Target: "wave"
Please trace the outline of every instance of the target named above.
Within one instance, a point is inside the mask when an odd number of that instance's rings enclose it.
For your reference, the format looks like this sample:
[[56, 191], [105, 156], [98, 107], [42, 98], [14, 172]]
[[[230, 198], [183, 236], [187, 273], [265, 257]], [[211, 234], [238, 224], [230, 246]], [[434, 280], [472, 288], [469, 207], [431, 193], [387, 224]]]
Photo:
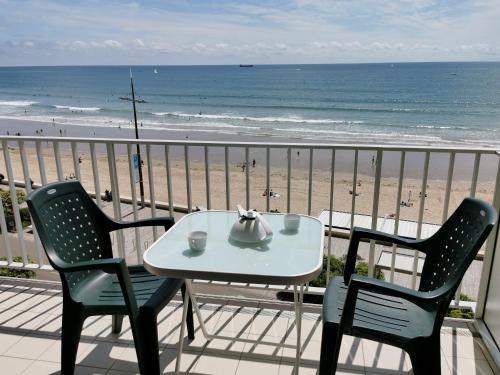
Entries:
[[22, 101], [0, 101], [0, 105], [7, 106], [20, 107], [24, 107], [31, 106], [38, 103], [39, 102], [33, 101], [24, 101], [20, 100]]
[[85, 112], [89, 111], [90, 112], [100, 111], [102, 109], [98, 107], [79, 107], [71, 106], [57, 105], [52, 106], [57, 109], [64, 109], [74, 111], [83, 112], [81, 111]]
[[409, 126], [409, 128], [416, 128], [444, 130], [463, 130], [473, 132], [498, 132], [498, 129], [490, 128], [469, 127], [463, 126], [457, 126], [437, 125], [433, 125], [421, 124], [419, 125]]
[[[337, 143], [351, 143], [355, 142], [364, 143], [407, 145], [470, 145], [486, 147], [496, 147], [500, 146], [500, 140], [492, 139], [488, 140], [472, 139], [446, 139], [438, 135], [406, 134], [396, 131], [386, 132], [360, 128], [349, 130], [339, 130], [313, 129], [306, 127], [274, 128], [239, 126], [221, 123], [195, 123], [191, 122], [175, 123], [169, 123], [150, 121], [144, 121], [140, 129], [151, 131], [164, 131], [195, 132], [201, 132], [217, 134], [245, 135], [259, 137], [298, 139], [317, 141], [333, 141]], [[108, 128], [112, 131], [129, 130], [134, 128], [130, 120], [104, 117], [70, 117], [54, 116], [58, 125], [66, 125], [102, 128]], [[0, 118], [52, 123], [52, 116], [41, 115], [25, 117], [0, 114]], [[113, 133], [109, 133], [111, 138]]]
[[362, 131], [359, 129], [356, 131], [330, 130], [313, 129], [303, 128], [278, 128], [274, 130], [286, 133], [293, 133], [316, 134], [336, 136], [341, 135], [352, 138], [359, 137], [365, 137], [375, 139], [393, 138], [406, 139], [417, 139], [423, 141], [442, 141], [442, 138], [437, 136], [426, 136], [410, 134], [404, 134], [397, 132], [392, 132], [388, 133], [386, 132]]
[[177, 112], [153, 112], [152, 114], [156, 116], [163, 116], [183, 118], [215, 119], [220, 120], [238, 120], [260, 122], [274, 122], [279, 123], [283, 122], [292, 123], [324, 124], [361, 124], [365, 121], [355, 120], [345, 120], [323, 119], [306, 119], [299, 117], [292, 116], [284, 117], [258, 117], [223, 114], [219, 115], [207, 114], [192, 114]]

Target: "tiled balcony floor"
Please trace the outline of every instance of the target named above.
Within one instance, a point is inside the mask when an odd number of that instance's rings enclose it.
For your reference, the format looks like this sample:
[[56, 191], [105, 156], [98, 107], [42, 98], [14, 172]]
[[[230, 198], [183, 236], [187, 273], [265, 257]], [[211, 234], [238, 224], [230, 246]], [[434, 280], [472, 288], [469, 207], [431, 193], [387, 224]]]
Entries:
[[[217, 339], [207, 343], [200, 330], [196, 329], [196, 340], [186, 344], [182, 362], [182, 372], [193, 374], [292, 374], [295, 350], [286, 346], [296, 342], [292, 305], [246, 303], [244, 307], [236, 306], [229, 301], [214, 303], [208, 300], [200, 307], [208, 328], [222, 335], [270, 342], [277, 345], [253, 344], [227, 339]], [[9, 375], [24, 374], [59, 374], [60, 332], [62, 296], [58, 284], [0, 278], [0, 373]], [[130, 330], [125, 322], [121, 335], [113, 335], [110, 331], [111, 317], [93, 317], [86, 320], [77, 360], [77, 374], [137, 374], [136, 356]], [[482, 342], [471, 330], [471, 324], [447, 321], [442, 331], [442, 374], [498, 374]], [[341, 351], [339, 374], [393, 374], [408, 373], [411, 369], [409, 358], [398, 349], [366, 340], [356, 339], [346, 336]], [[182, 310], [180, 300], [175, 300], [159, 315], [159, 335], [163, 373], [174, 373], [179, 324]], [[319, 357], [321, 326], [319, 308], [308, 309], [304, 315], [302, 336], [304, 348], [300, 374], [316, 374]]]

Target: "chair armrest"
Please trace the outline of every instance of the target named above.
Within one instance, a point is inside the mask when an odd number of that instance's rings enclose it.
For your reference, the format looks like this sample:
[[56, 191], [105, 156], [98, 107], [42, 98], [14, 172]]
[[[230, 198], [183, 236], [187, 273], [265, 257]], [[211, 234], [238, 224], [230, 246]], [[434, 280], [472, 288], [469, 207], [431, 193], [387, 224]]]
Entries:
[[354, 273], [358, 248], [359, 244], [362, 239], [368, 239], [382, 242], [386, 242], [418, 250], [423, 252], [422, 240], [417, 240], [409, 239], [399, 236], [393, 235], [383, 232], [358, 227], [354, 227], [351, 232], [350, 240], [345, 264], [344, 275], [344, 281], [347, 286], [352, 274]]
[[354, 315], [358, 294], [360, 290], [382, 294], [386, 296], [402, 298], [418, 304], [427, 304], [432, 303], [439, 299], [442, 296], [440, 288], [431, 292], [424, 292], [418, 291], [369, 277], [358, 275], [353, 275], [350, 280], [344, 305], [340, 326], [345, 327], [351, 327], [353, 322]]
[[103, 259], [88, 261], [84, 261], [72, 264], [66, 263], [63, 265], [57, 265], [57, 271], [66, 272], [71, 272], [91, 270], [101, 270], [107, 272], [114, 273], [118, 273], [121, 267], [122, 263], [126, 268], [124, 259], [120, 258], [110, 258], [108, 259]]
[[138, 316], [138, 308], [136, 299], [135, 299], [133, 287], [125, 260], [122, 258], [110, 258], [106, 259], [79, 262], [74, 264], [67, 264], [59, 269], [57, 271], [67, 272], [71, 272], [91, 270], [102, 270], [102, 271], [116, 274], [126, 303], [134, 319]]
[[117, 221], [113, 220], [112, 229], [113, 230], [129, 228], [137, 227], [150, 226], [163, 226], [166, 232], [170, 227], [172, 227], [175, 221], [173, 217], [156, 217], [154, 218], [150, 218], [127, 222], [123, 221]]
[[429, 292], [425, 292], [419, 291], [384, 281], [373, 278], [360, 275], [353, 275], [349, 284], [348, 289], [352, 288], [356, 293], [360, 290], [372, 292], [387, 295], [393, 297], [403, 298], [416, 303], [422, 303], [431, 302], [441, 296], [440, 289]]

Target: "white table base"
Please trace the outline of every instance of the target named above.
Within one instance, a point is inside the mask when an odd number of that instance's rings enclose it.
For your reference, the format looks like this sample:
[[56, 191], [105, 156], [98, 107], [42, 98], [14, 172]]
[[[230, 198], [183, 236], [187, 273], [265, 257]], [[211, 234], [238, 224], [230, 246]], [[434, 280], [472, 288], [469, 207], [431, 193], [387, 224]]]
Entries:
[[[178, 353], [176, 361], [175, 374], [178, 375], [180, 368], [183, 346], [188, 308], [189, 299], [191, 298], [192, 306], [199, 322], [202, 331], [205, 338], [209, 341], [215, 338], [225, 338], [222, 336], [209, 334], [207, 330], [203, 319], [200, 312], [196, 298], [192, 290], [191, 280], [185, 280], [186, 290], [183, 303], [183, 310], [178, 347]], [[298, 375], [299, 373], [301, 352], [301, 328], [303, 308], [303, 303], [304, 285], [302, 284], [298, 286], [294, 285], [295, 324], [297, 333], [296, 351], [295, 368], [294, 374]], [[253, 343], [258, 342], [255, 340], [236, 338], [230, 338], [231, 340], [249, 342]], [[277, 343], [269, 343], [273, 345]]]

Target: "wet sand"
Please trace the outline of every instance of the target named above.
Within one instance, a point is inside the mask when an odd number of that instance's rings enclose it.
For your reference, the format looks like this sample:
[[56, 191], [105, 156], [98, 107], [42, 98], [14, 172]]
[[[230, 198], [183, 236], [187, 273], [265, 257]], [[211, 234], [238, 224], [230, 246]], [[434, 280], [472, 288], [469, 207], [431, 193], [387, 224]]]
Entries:
[[[110, 138], [130, 138], [134, 136], [132, 129], [95, 128], [2, 119], [0, 123], [0, 134], [5, 134], [8, 128], [18, 129], [23, 136], [38, 136], [37, 131], [44, 136], [48, 136], [87, 137]], [[424, 222], [440, 223], [442, 219], [449, 157], [445, 154], [432, 153], [424, 209]], [[407, 152], [401, 200], [407, 202], [408, 206], [400, 206], [402, 220], [417, 220], [421, 200], [419, 196], [422, 186], [423, 153]], [[309, 150], [297, 145], [291, 152], [291, 211], [308, 214], [309, 174]], [[335, 153], [334, 193], [333, 210], [351, 212], [352, 206], [354, 152], [341, 150]], [[311, 215], [317, 216], [321, 210], [329, 207], [332, 154], [330, 150], [314, 151], [312, 182]], [[397, 207], [398, 178], [401, 152], [384, 152], [379, 203], [379, 216], [395, 215]], [[373, 205], [374, 176], [375, 167], [372, 163], [373, 150], [359, 151], [358, 160], [358, 174], [356, 183], [355, 212], [370, 215]], [[270, 209], [284, 212], [287, 208], [287, 149], [271, 149], [270, 185], [273, 192], [279, 195], [270, 199]], [[259, 210], [266, 210], [266, 199], [264, 191], [266, 187], [265, 150], [252, 146], [249, 150], [250, 206]], [[209, 148], [210, 209], [226, 209], [226, 178], [222, 148]], [[192, 195], [192, 206], [209, 207], [206, 191], [206, 178], [203, 147], [190, 146], [190, 179]], [[473, 159], [468, 155], [459, 154], [456, 158], [449, 208], [449, 213], [470, 193]], [[246, 204], [246, 175], [242, 166], [245, 160], [244, 149], [230, 149], [229, 170], [231, 209], [238, 203]], [[246, 136], [244, 140], [231, 137], [198, 132], [194, 134], [172, 131], [161, 132], [143, 130], [141, 134], [142, 139], [198, 140], [232, 142], [264, 142], [266, 138]], [[180, 146], [171, 146], [171, 161], [173, 200], [176, 205], [187, 205], [184, 147]], [[168, 202], [164, 147], [152, 146], [152, 174], [155, 186], [156, 200]], [[483, 157], [481, 164], [476, 195], [488, 201], [492, 200], [494, 187], [493, 172], [497, 166], [495, 157]], [[120, 195], [131, 196], [131, 185], [125, 147], [117, 147], [117, 169], [119, 173]], [[95, 191], [89, 146], [81, 143], [77, 152], [83, 161], [80, 165], [82, 181], [86, 189]], [[107, 156], [103, 146], [96, 148], [101, 192], [110, 187]], [[43, 143], [42, 149], [48, 181], [57, 181], [57, 173], [52, 144]], [[31, 178], [36, 182], [41, 182], [36, 152], [32, 142], [27, 142], [26, 146], [29, 162]], [[68, 144], [61, 143], [63, 175], [68, 177], [75, 173], [72, 157]], [[16, 180], [24, 180], [17, 142], [10, 142], [12, 162]], [[146, 162], [143, 169], [146, 200], [149, 199], [148, 167]], [[273, 139], [273, 143], [289, 142], [304, 143], [293, 139]], [[0, 174], [4, 169], [3, 159], [0, 165]]]

